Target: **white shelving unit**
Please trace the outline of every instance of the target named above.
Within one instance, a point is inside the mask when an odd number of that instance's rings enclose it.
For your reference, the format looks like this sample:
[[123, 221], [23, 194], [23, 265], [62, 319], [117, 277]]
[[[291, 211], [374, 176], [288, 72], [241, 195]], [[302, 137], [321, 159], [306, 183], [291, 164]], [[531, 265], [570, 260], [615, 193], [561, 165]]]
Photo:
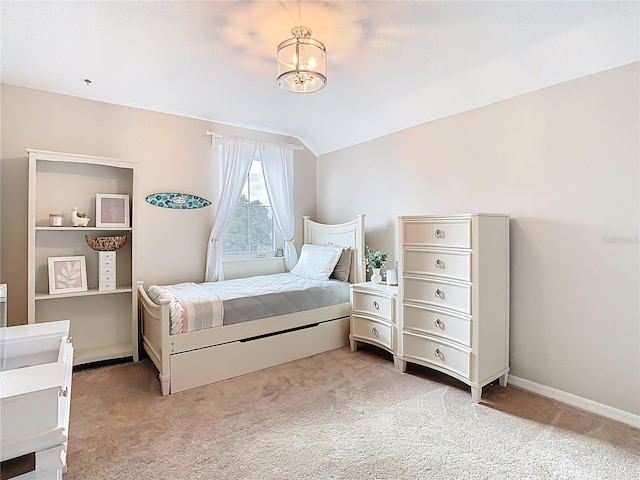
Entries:
[[[74, 344], [74, 365], [119, 358], [133, 357], [134, 361], [138, 361], [138, 334], [136, 284], [134, 265], [134, 244], [135, 216], [132, 210], [130, 227], [114, 228], [95, 227], [95, 198], [97, 193], [128, 195], [132, 206], [135, 195], [135, 163], [116, 159], [27, 149], [29, 157], [28, 324], [70, 319], [70, 331]], [[84, 256], [86, 260], [87, 282], [88, 290], [81, 292], [49, 294], [48, 257]], [[98, 253], [87, 245], [85, 237], [109, 236], [127, 234], [127, 239], [123, 247], [116, 252], [117, 274], [115, 290], [98, 290]], [[87, 227], [72, 227], [71, 212], [74, 206], [87, 213], [91, 219]], [[49, 227], [49, 213], [63, 214], [63, 226]]]

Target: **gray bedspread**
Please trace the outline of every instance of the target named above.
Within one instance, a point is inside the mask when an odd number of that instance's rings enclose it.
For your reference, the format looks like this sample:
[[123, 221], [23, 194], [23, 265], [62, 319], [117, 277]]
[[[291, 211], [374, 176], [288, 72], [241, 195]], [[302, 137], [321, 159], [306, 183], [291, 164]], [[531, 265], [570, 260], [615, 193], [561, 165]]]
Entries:
[[[233, 324], [350, 302], [349, 283], [336, 280], [320, 281], [299, 277], [290, 272], [217, 282], [195, 283], [185, 283], [167, 286], [149, 286], [149, 297], [158, 304], [161, 298], [170, 301], [171, 323], [171, 334], [183, 333], [200, 329]], [[207, 318], [199, 318], [200, 312], [211, 311], [210, 306], [219, 303], [222, 311], [222, 322]], [[197, 305], [191, 301], [195, 299], [199, 301]], [[182, 298], [180, 292], [186, 293]]]

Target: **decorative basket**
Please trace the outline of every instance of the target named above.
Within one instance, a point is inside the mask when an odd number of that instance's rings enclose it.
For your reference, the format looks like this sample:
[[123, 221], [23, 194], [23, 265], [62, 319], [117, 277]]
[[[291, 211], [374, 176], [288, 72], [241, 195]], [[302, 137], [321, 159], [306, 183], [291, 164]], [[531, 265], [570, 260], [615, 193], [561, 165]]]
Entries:
[[87, 243], [93, 250], [100, 251], [114, 251], [122, 247], [125, 242], [127, 237], [126, 235], [116, 236], [99, 237], [91, 238], [85, 235], [85, 239]]

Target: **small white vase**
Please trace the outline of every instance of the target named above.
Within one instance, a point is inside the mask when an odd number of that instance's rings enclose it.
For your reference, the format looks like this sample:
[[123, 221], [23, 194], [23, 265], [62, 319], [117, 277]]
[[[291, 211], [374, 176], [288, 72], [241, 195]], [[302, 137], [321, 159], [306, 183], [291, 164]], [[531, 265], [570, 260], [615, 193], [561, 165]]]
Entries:
[[380, 273], [381, 269], [382, 268], [372, 268], [372, 271], [371, 282], [375, 284], [378, 284], [382, 282], [382, 277]]

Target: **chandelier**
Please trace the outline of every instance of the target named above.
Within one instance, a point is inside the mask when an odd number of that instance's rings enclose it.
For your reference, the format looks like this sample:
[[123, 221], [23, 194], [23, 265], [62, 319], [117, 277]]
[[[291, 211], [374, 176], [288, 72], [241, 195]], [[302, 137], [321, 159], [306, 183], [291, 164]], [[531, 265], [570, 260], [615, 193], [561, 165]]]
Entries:
[[279, 87], [294, 93], [309, 93], [322, 89], [326, 84], [326, 50], [324, 45], [311, 37], [311, 29], [301, 26], [292, 28], [292, 37], [280, 43], [277, 48], [277, 82]]

